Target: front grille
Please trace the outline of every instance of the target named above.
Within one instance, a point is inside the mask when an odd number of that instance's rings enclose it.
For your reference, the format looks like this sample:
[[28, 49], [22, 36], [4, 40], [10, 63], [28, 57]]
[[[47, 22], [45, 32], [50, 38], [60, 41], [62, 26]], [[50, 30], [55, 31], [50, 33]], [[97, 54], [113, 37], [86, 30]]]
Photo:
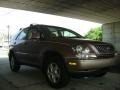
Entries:
[[95, 45], [95, 46], [99, 53], [114, 53], [114, 47], [111, 45]]
[[101, 44], [97, 44], [99, 45], [95, 45], [95, 46], [99, 53], [97, 56], [99, 57], [97, 58], [109, 58], [114, 56], [114, 51], [115, 51], [113, 46], [111, 45]]

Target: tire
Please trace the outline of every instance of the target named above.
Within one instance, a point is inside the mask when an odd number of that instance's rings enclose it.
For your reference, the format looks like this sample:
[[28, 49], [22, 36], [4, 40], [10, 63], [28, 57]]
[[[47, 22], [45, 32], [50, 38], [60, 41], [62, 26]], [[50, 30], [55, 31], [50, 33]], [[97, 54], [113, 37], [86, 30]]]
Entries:
[[16, 62], [15, 56], [11, 55], [9, 62], [10, 64], [10, 68], [12, 72], [18, 72], [20, 70], [20, 66], [17, 61]]
[[61, 88], [65, 86], [69, 83], [70, 77], [68, 75], [67, 71], [63, 62], [60, 62], [63, 60], [60, 61], [59, 59], [61, 58], [57, 57], [54, 56], [55, 57], [51, 56], [53, 57], [49, 57], [46, 64], [45, 71], [46, 78], [47, 80], [49, 85], [54, 88]]

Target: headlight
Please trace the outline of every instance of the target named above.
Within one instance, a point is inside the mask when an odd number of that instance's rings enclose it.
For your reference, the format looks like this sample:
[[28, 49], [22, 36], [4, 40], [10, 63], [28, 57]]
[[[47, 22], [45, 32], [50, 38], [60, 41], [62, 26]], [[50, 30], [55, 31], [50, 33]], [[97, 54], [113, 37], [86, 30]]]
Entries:
[[90, 49], [88, 47], [84, 48], [85, 49], [81, 52], [86, 53], [90, 53]]
[[90, 51], [91, 50], [87, 47], [81, 45], [77, 45], [74, 49], [74, 51], [76, 51], [78, 53], [89, 53]]
[[77, 53], [81, 53], [83, 51], [83, 47], [79, 45], [78, 46], [77, 45], [75, 49]]
[[85, 59], [83, 60], [88, 59], [95, 59], [96, 57], [96, 56], [93, 52], [92, 54], [90, 48], [86, 46], [78, 45], [79, 46], [75, 46], [77, 47], [72, 49], [77, 53], [76, 57], [78, 57], [80, 59]]

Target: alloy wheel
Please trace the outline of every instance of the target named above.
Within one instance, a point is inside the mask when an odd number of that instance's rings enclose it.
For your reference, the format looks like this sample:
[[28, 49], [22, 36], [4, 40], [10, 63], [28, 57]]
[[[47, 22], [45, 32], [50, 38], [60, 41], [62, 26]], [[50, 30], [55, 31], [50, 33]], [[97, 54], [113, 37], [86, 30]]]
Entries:
[[55, 63], [50, 63], [48, 66], [47, 71], [47, 75], [49, 79], [52, 83], [56, 83], [59, 82], [59, 81], [61, 77], [60, 73], [61, 75], [61, 72], [59, 66]]

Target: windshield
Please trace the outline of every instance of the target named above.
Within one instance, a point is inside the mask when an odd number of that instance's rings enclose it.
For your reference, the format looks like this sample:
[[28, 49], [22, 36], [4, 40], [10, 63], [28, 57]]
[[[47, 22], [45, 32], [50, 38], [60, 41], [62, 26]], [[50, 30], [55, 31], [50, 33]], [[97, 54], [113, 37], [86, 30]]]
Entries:
[[50, 37], [58, 37], [71, 38], [84, 38], [82, 36], [75, 32], [71, 30], [64, 28], [58, 27], [48, 26], [47, 29], [48, 29], [50, 33]]

